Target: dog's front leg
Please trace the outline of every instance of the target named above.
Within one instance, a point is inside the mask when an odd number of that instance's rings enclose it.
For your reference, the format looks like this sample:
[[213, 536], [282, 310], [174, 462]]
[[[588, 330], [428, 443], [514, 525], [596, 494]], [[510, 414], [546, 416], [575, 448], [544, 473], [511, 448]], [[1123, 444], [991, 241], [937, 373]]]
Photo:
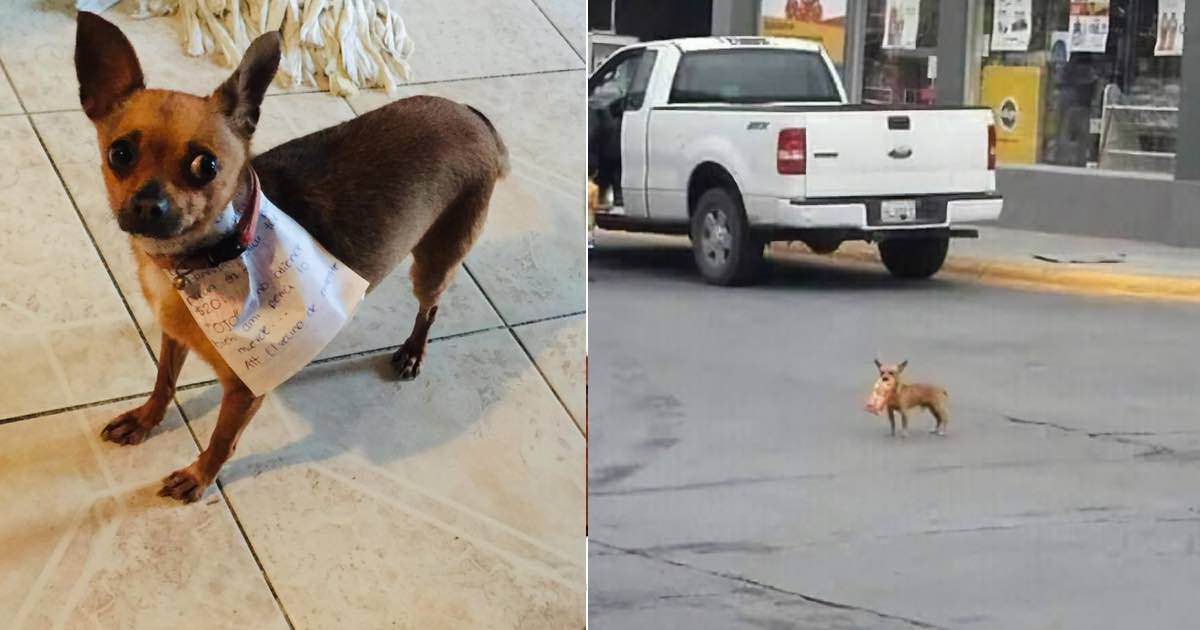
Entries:
[[152, 429], [162, 421], [166, 410], [175, 392], [176, 381], [189, 351], [186, 346], [163, 333], [156, 380], [154, 389], [148, 400], [137, 408], [124, 413], [106, 425], [101, 434], [102, 438], [119, 444], [132, 445], [142, 442]]
[[392, 363], [400, 379], [409, 381], [419, 375], [422, 361], [428, 344], [429, 332], [437, 313], [439, 307], [435, 304], [427, 309], [423, 307], [419, 308], [413, 328], [409, 336], [402, 346], [393, 354]]
[[223, 465], [233, 453], [240, 435], [260, 407], [264, 397], [255, 395], [236, 378], [224, 380], [222, 399], [217, 423], [208, 446], [190, 466], [173, 473], [164, 480], [159, 496], [167, 496], [187, 502], [197, 501], [213, 481]]
[[888, 407], [888, 415], [891, 428], [891, 436], [895, 438], [896, 432], [896, 426], [894, 414], [894, 410]]

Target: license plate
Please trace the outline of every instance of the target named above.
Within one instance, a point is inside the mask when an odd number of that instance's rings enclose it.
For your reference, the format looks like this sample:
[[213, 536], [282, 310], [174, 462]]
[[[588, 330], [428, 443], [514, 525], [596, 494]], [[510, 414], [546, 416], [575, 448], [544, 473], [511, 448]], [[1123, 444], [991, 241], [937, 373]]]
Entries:
[[886, 200], [881, 202], [881, 222], [890, 224], [915, 222], [916, 218], [916, 200]]

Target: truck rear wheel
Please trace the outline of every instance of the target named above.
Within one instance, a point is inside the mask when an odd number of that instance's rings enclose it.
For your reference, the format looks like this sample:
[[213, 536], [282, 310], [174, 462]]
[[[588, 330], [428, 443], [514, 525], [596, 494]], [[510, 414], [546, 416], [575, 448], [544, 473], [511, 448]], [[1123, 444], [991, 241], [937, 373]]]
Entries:
[[761, 273], [765, 243], [752, 233], [740, 199], [737, 195], [724, 188], [714, 188], [706, 191], [699, 197], [691, 221], [691, 236], [696, 264], [702, 276], [709, 283], [724, 286], [747, 285], [757, 281]]
[[899, 278], [918, 279], [928, 278], [939, 271], [947, 256], [949, 241], [948, 237], [927, 237], [923, 238], [904, 238], [883, 240], [878, 244], [882, 261], [892, 275]]

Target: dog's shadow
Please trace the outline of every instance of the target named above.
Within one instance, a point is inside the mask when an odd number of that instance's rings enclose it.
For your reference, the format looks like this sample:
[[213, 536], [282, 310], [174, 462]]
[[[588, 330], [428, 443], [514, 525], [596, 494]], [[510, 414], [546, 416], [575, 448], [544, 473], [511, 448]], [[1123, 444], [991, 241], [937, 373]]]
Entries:
[[[399, 381], [390, 363], [391, 350], [310, 366], [268, 395], [261, 409], [244, 431], [238, 450], [218, 475], [224, 486], [273, 470], [318, 463], [352, 452], [377, 467], [433, 450], [476, 429], [485, 416], [508, 396], [529, 396], [530, 389], [519, 382], [528, 379], [534, 366], [496, 358], [494, 353], [474, 347], [450, 350], [446, 341], [432, 340], [422, 374], [412, 381]], [[177, 398], [202, 447], [206, 445], [215, 423], [221, 397], [221, 387], [214, 385]], [[449, 370], [431, 368], [432, 363], [452, 363]], [[468, 370], [483, 370], [485, 374], [469, 374]]]

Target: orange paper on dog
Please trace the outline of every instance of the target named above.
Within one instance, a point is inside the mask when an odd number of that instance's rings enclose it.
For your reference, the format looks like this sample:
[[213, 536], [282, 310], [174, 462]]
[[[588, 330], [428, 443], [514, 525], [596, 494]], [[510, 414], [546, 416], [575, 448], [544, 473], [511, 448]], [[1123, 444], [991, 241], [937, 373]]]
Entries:
[[361, 303], [369, 283], [334, 257], [287, 214], [277, 208], [260, 192], [260, 215], [253, 241], [241, 256], [213, 268], [190, 273], [187, 287], [178, 290], [198, 324], [230, 367], [255, 395], [261, 395], [281, 384], [309, 363], [336, 335]]
[[878, 380], [875, 384], [869, 397], [865, 405], [865, 410], [875, 415], [881, 415], [884, 411], [886, 407], [887, 395], [887, 389], [882, 380]]

